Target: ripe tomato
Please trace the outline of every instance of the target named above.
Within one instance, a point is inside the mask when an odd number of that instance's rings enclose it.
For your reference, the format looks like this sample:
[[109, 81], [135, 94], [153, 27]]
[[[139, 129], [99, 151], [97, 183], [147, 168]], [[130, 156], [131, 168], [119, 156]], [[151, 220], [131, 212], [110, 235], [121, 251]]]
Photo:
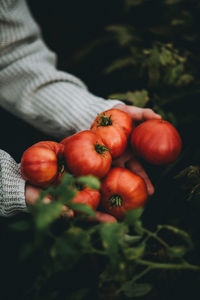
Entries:
[[103, 143], [101, 138], [95, 133], [89, 130], [85, 130], [77, 133], [71, 136], [66, 142], [64, 146], [64, 155], [67, 167], [72, 174], [76, 176], [89, 175], [93, 175], [99, 178], [101, 178], [105, 176], [109, 170], [111, 166], [112, 158], [109, 150]]
[[98, 115], [91, 126], [91, 130], [99, 134], [102, 139], [103, 142], [110, 150], [112, 157], [115, 158], [121, 155], [124, 151], [126, 147], [127, 143], [127, 139], [130, 134], [132, 130], [132, 120], [130, 116], [126, 113], [125, 112], [118, 109], [110, 109]]
[[101, 185], [102, 203], [103, 208], [109, 213], [119, 219], [123, 218], [124, 214], [127, 210], [135, 209], [144, 205], [147, 199], [148, 195], [146, 185], [143, 179], [129, 170], [125, 168], [116, 167], [111, 169], [103, 180]]
[[172, 162], [177, 159], [181, 151], [182, 145], [181, 137], [175, 127], [169, 122], [164, 120], [152, 119], [153, 120], [148, 120], [142, 123], [135, 128], [132, 133], [131, 138], [131, 146], [134, 152], [139, 156], [143, 158], [150, 163], [156, 165], [167, 164]]
[[46, 187], [52, 183], [56, 178], [58, 174], [59, 168], [59, 162], [63, 155], [64, 145], [51, 141], [43, 141], [38, 143], [37, 143], [25, 150], [22, 156], [21, 161], [21, 172], [24, 179], [34, 185], [41, 187]]
[[92, 189], [86, 186], [85, 186], [77, 192], [75, 197], [73, 198], [72, 202], [76, 203], [85, 204], [89, 205], [91, 208], [95, 210], [98, 206], [100, 201], [100, 192], [97, 190]]

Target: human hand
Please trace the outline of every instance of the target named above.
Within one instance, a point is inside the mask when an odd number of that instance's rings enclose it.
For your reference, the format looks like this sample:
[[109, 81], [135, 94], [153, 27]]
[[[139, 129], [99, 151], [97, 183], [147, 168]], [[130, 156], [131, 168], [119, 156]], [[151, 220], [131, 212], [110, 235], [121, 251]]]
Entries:
[[[41, 189], [32, 185], [28, 183], [26, 183], [25, 188], [25, 199], [27, 206], [33, 206], [38, 198], [41, 191]], [[66, 217], [72, 217], [74, 216], [74, 212], [65, 205], [63, 205], [62, 209], [61, 216]], [[43, 198], [43, 202], [47, 204], [51, 202], [52, 201], [50, 196], [47, 196]]]
[[[113, 160], [113, 166], [115, 166], [124, 167], [129, 169], [136, 174], [143, 178], [146, 184], [148, 193], [149, 195], [153, 195], [154, 191], [154, 188], [149, 178], [142, 165], [134, 156], [131, 150], [127, 149], [118, 159]], [[119, 109], [129, 114], [133, 121], [133, 127], [135, 121], [140, 122], [151, 119], [161, 119], [162, 117], [158, 114], [155, 113], [152, 109], [146, 108], [139, 108], [139, 107], [120, 104], [119, 104], [114, 107], [114, 108]]]

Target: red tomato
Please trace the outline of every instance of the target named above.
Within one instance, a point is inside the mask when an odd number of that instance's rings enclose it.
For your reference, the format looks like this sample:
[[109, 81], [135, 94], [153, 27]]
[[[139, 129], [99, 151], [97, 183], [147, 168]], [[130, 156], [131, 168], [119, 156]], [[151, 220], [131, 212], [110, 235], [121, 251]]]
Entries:
[[142, 123], [135, 128], [132, 133], [131, 138], [131, 146], [134, 152], [139, 156], [143, 158], [150, 163], [156, 165], [167, 164], [172, 162], [177, 159], [181, 151], [182, 145], [181, 137], [176, 129], [172, 124], [167, 121], [158, 119], [151, 119], [153, 120], [148, 120]]
[[113, 158], [119, 157], [124, 151], [126, 147], [127, 143], [127, 139], [130, 134], [132, 130], [132, 120], [130, 116], [126, 113], [125, 112], [118, 109], [110, 109], [98, 115], [91, 126], [91, 130], [95, 132], [100, 135], [104, 144], [110, 149], [111, 154]]
[[111, 166], [112, 158], [108, 148], [103, 144], [102, 139], [98, 135], [93, 132], [89, 130], [85, 130], [77, 133], [71, 136], [66, 142], [64, 149], [64, 155], [67, 167], [72, 174], [76, 176], [89, 175], [93, 175], [99, 178], [101, 178], [105, 176], [109, 170]]
[[92, 189], [88, 187], [84, 187], [83, 189], [78, 191], [75, 197], [73, 198], [72, 202], [76, 203], [85, 204], [89, 205], [89, 206], [95, 210], [98, 206], [100, 201], [100, 192], [97, 190]]
[[144, 205], [147, 199], [148, 195], [146, 185], [143, 179], [129, 170], [125, 168], [116, 167], [111, 169], [103, 180], [101, 185], [102, 201], [102, 205], [105, 210], [112, 215], [119, 219], [123, 218], [126, 211], [140, 207]]
[[94, 212], [96, 213], [96, 217], [92, 217], [90, 216], [87, 218], [91, 221], [95, 221], [107, 223], [113, 223], [117, 222], [117, 219], [113, 216], [109, 214], [98, 211]]
[[38, 143], [37, 143], [25, 150], [22, 156], [21, 161], [21, 172], [24, 179], [34, 185], [41, 187], [46, 187], [50, 185], [56, 178], [58, 174], [59, 168], [58, 164], [63, 155], [64, 146], [58, 143], [51, 141], [43, 141]]

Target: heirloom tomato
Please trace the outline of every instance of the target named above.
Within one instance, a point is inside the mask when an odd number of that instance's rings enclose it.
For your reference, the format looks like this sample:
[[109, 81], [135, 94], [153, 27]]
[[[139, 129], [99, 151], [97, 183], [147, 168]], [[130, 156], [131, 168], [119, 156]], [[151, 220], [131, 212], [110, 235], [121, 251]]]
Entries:
[[100, 201], [100, 192], [97, 190], [92, 189], [86, 186], [85, 186], [81, 188], [79, 186], [78, 191], [72, 201], [73, 203], [77, 203], [89, 205], [91, 208], [95, 210], [98, 206]]
[[127, 139], [130, 134], [132, 130], [132, 120], [130, 116], [126, 113], [125, 112], [118, 109], [110, 109], [98, 115], [94, 121], [91, 126], [91, 130], [100, 135], [104, 144], [110, 149], [111, 154], [113, 158], [119, 157], [125, 150], [127, 143]]
[[131, 138], [131, 146], [136, 155], [141, 157], [150, 163], [156, 165], [167, 164], [172, 162], [177, 159], [181, 151], [182, 145], [182, 141], [180, 136], [177, 130], [172, 124], [167, 121], [158, 119], [151, 119], [153, 120], [148, 120], [142, 123], [135, 128], [132, 133]]
[[50, 185], [57, 178], [59, 171], [59, 163], [63, 156], [64, 145], [51, 141], [43, 141], [37, 143], [25, 150], [22, 156], [21, 161], [21, 172], [24, 179], [30, 183], [36, 186], [42, 187], [46, 187]]
[[109, 170], [111, 166], [112, 158], [109, 149], [105, 146], [100, 137], [95, 133], [89, 130], [85, 130], [77, 133], [71, 136], [66, 142], [64, 146], [64, 155], [67, 167], [72, 174], [76, 176], [89, 175], [93, 175], [99, 178], [101, 178], [105, 176]]
[[119, 219], [122, 219], [126, 211], [133, 209], [138, 208], [144, 205], [148, 197], [147, 188], [145, 183], [143, 179], [126, 168], [116, 167], [110, 170], [103, 180], [101, 185], [102, 205], [105, 210], [112, 215]]

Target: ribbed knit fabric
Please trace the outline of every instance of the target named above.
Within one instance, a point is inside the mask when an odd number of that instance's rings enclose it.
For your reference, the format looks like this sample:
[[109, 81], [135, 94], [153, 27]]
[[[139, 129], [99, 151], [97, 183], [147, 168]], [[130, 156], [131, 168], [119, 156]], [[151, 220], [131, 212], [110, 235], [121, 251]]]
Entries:
[[18, 211], [27, 211], [26, 202], [25, 204], [24, 197], [25, 182], [21, 175], [20, 169], [20, 165], [16, 163], [12, 157], [4, 151], [0, 149], [0, 187], [1, 185], [0, 194], [0, 216], [4, 215], [6, 216], [15, 214]]
[[[68, 135], [81, 130], [89, 129], [91, 123], [97, 114], [114, 106], [122, 102], [115, 100], [106, 100], [90, 93], [84, 83], [79, 79], [71, 74], [56, 70], [56, 55], [47, 47], [42, 39], [40, 30], [36, 22], [34, 21], [24, 0], [0, 0], [0, 105], [8, 111], [24, 120], [40, 130], [50, 135], [58, 138], [62, 138]], [[24, 191], [22, 194], [21, 174], [17, 171], [17, 166], [12, 159], [5, 152], [1, 151], [0, 172], [0, 215], [7, 216], [25, 208]], [[5, 166], [4, 157], [7, 164], [10, 158], [9, 168]], [[5, 195], [13, 195], [8, 197]]]

